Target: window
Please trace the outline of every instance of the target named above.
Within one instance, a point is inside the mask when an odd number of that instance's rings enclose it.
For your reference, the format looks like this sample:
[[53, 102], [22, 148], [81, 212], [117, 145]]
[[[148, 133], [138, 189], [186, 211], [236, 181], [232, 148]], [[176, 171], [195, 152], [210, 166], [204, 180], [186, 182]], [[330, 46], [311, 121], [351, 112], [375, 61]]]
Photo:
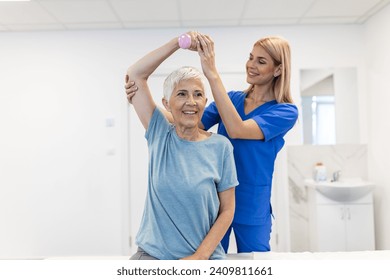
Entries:
[[333, 95], [331, 96], [306, 96], [302, 97], [303, 122], [304, 130], [304, 144], [330, 145], [336, 143], [336, 139], [335, 114], [335, 99]]

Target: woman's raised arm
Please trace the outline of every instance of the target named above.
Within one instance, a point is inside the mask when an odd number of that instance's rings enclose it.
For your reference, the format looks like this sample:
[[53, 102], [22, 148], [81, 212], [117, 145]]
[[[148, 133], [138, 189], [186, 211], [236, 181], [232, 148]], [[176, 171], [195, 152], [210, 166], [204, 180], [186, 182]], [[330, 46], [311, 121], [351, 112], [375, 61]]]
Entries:
[[[180, 37], [175, 37], [165, 44], [144, 56], [128, 68], [125, 83], [126, 94], [129, 102], [133, 104], [137, 114], [141, 121], [141, 122], [146, 130], [156, 105], [153, 99], [148, 86], [147, 81], [149, 77], [156, 69], [160, 64], [176, 51], [180, 48], [178, 39]], [[191, 44], [185, 48], [193, 51], [197, 51], [197, 45], [195, 40], [197, 32], [193, 31], [186, 33], [193, 39], [189, 41]], [[169, 121], [173, 121], [171, 114], [163, 109], [164, 114]]]
[[201, 61], [202, 68], [205, 75], [209, 82], [212, 93], [220, 115], [230, 138], [253, 139], [264, 139], [263, 133], [255, 121], [251, 119], [243, 121], [227, 94], [224, 86], [216, 68], [215, 63], [214, 43], [210, 37], [202, 34], [198, 34], [198, 51]]
[[156, 69], [160, 64], [177, 50], [179, 49], [178, 39], [174, 38], [167, 43], [144, 56], [128, 68], [126, 78], [126, 93], [128, 93], [129, 83], [134, 82], [137, 87], [137, 95], [132, 97], [131, 101], [140, 120], [145, 129], [147, 129], [154, 110], [156, 106], [147, 83], [149, 77]]

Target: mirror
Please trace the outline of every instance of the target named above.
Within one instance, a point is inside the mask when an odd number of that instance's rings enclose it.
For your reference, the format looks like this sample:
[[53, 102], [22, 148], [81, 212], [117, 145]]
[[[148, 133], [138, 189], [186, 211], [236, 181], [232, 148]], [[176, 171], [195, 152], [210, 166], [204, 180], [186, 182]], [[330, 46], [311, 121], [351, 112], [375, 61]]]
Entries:
[[[312, 178], [313, 167], [316, 162], [323, 162], [327, 168], [328, 179], [335, 170], [342, 170], [343, 176], [351, 178], [358, 177], [367, 178], [367, 146], [360, 144], [359, 106], [357, 69], [352, 67], [346, 68], [300, 69], [300, 89], [303, 136], [304, 145], [291, 146], [287, 147], [288, 166], [289, 208], [289, 218], [290, 250], [294, 252], [315, 251], [319, 249], [312, 246], [313, 236], [312, 224], [310, 220], [314, 211], [310, 207], [313, 203], [313, 194], [305, 184], [305, 180]], [[323, 217], [327, 217], [332, 214], [327, 210]], [[327, 222], [326, 226], [334, 228], [333, 224]], [[337, 249], [341, 251], [346, 249], [340, 245]]]
[[304, 144], [325, 145], [359, 143], [359, 116], [358, 103], [357, 80], [357, 72], [356, 68], [322, 68], [320, 69], [302, 69], [300, 72], [300, 93], [302, 102], [303, 132], [303, 138]]

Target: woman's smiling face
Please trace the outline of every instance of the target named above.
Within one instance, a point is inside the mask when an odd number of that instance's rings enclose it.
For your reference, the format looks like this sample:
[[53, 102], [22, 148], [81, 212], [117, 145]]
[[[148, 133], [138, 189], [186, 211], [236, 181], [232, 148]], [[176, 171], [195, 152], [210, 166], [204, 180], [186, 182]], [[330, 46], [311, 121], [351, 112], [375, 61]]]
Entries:
[[169, 101], [165, 101], [164, 104], [167, 110], [171, 112], [174, 119], [175, 125], [184, 129], [194, 128], [194, 127], [198, 128], [204, 111], [207, 100], [202, 82], [198, 79], [186, 79], [180, 81], [174, 89], [170, 97]]
[[249, 56], [249, 58], [246, 64], [247, 74], [247, 82], [254, 85], [265, 85], [271, 83], [275, 76], [279, 74], [279, 70], [277, 66], [276, 67], [272, 58], [266, 51], [262, 46], [255, 45], [252, 51]]

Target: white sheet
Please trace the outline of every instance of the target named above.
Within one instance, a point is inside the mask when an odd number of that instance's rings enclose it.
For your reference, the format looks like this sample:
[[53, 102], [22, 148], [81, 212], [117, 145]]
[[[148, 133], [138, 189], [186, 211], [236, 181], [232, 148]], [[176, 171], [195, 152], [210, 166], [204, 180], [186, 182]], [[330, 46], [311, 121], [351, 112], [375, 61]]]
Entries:
[[[250, 253], [230, 254], [227, 255], [227, 260], [343, 260], [341, 259], [348, 260], [390, 260], [390, 250], [384, 250], [382, 251], [378, 250], [376, 251], [367, 251], [345, 252], [254, 252]], [[67, 259], [82, 260], [128, 260], [131, 256], [69, 256], [65, 257], [55, 257], [43, 258], [46, 259], [52, 259], [63, 260]]]
[[232, 254], [228, 255], [228, 259], [242, 259], [265, 260], [343, 260], [358, 260], [362, 259], [373, 260], [390, 260], [390, 250], [379, 250], [375, 251], [365, 251], [343, 252], [256, 252], [244, 254]]

